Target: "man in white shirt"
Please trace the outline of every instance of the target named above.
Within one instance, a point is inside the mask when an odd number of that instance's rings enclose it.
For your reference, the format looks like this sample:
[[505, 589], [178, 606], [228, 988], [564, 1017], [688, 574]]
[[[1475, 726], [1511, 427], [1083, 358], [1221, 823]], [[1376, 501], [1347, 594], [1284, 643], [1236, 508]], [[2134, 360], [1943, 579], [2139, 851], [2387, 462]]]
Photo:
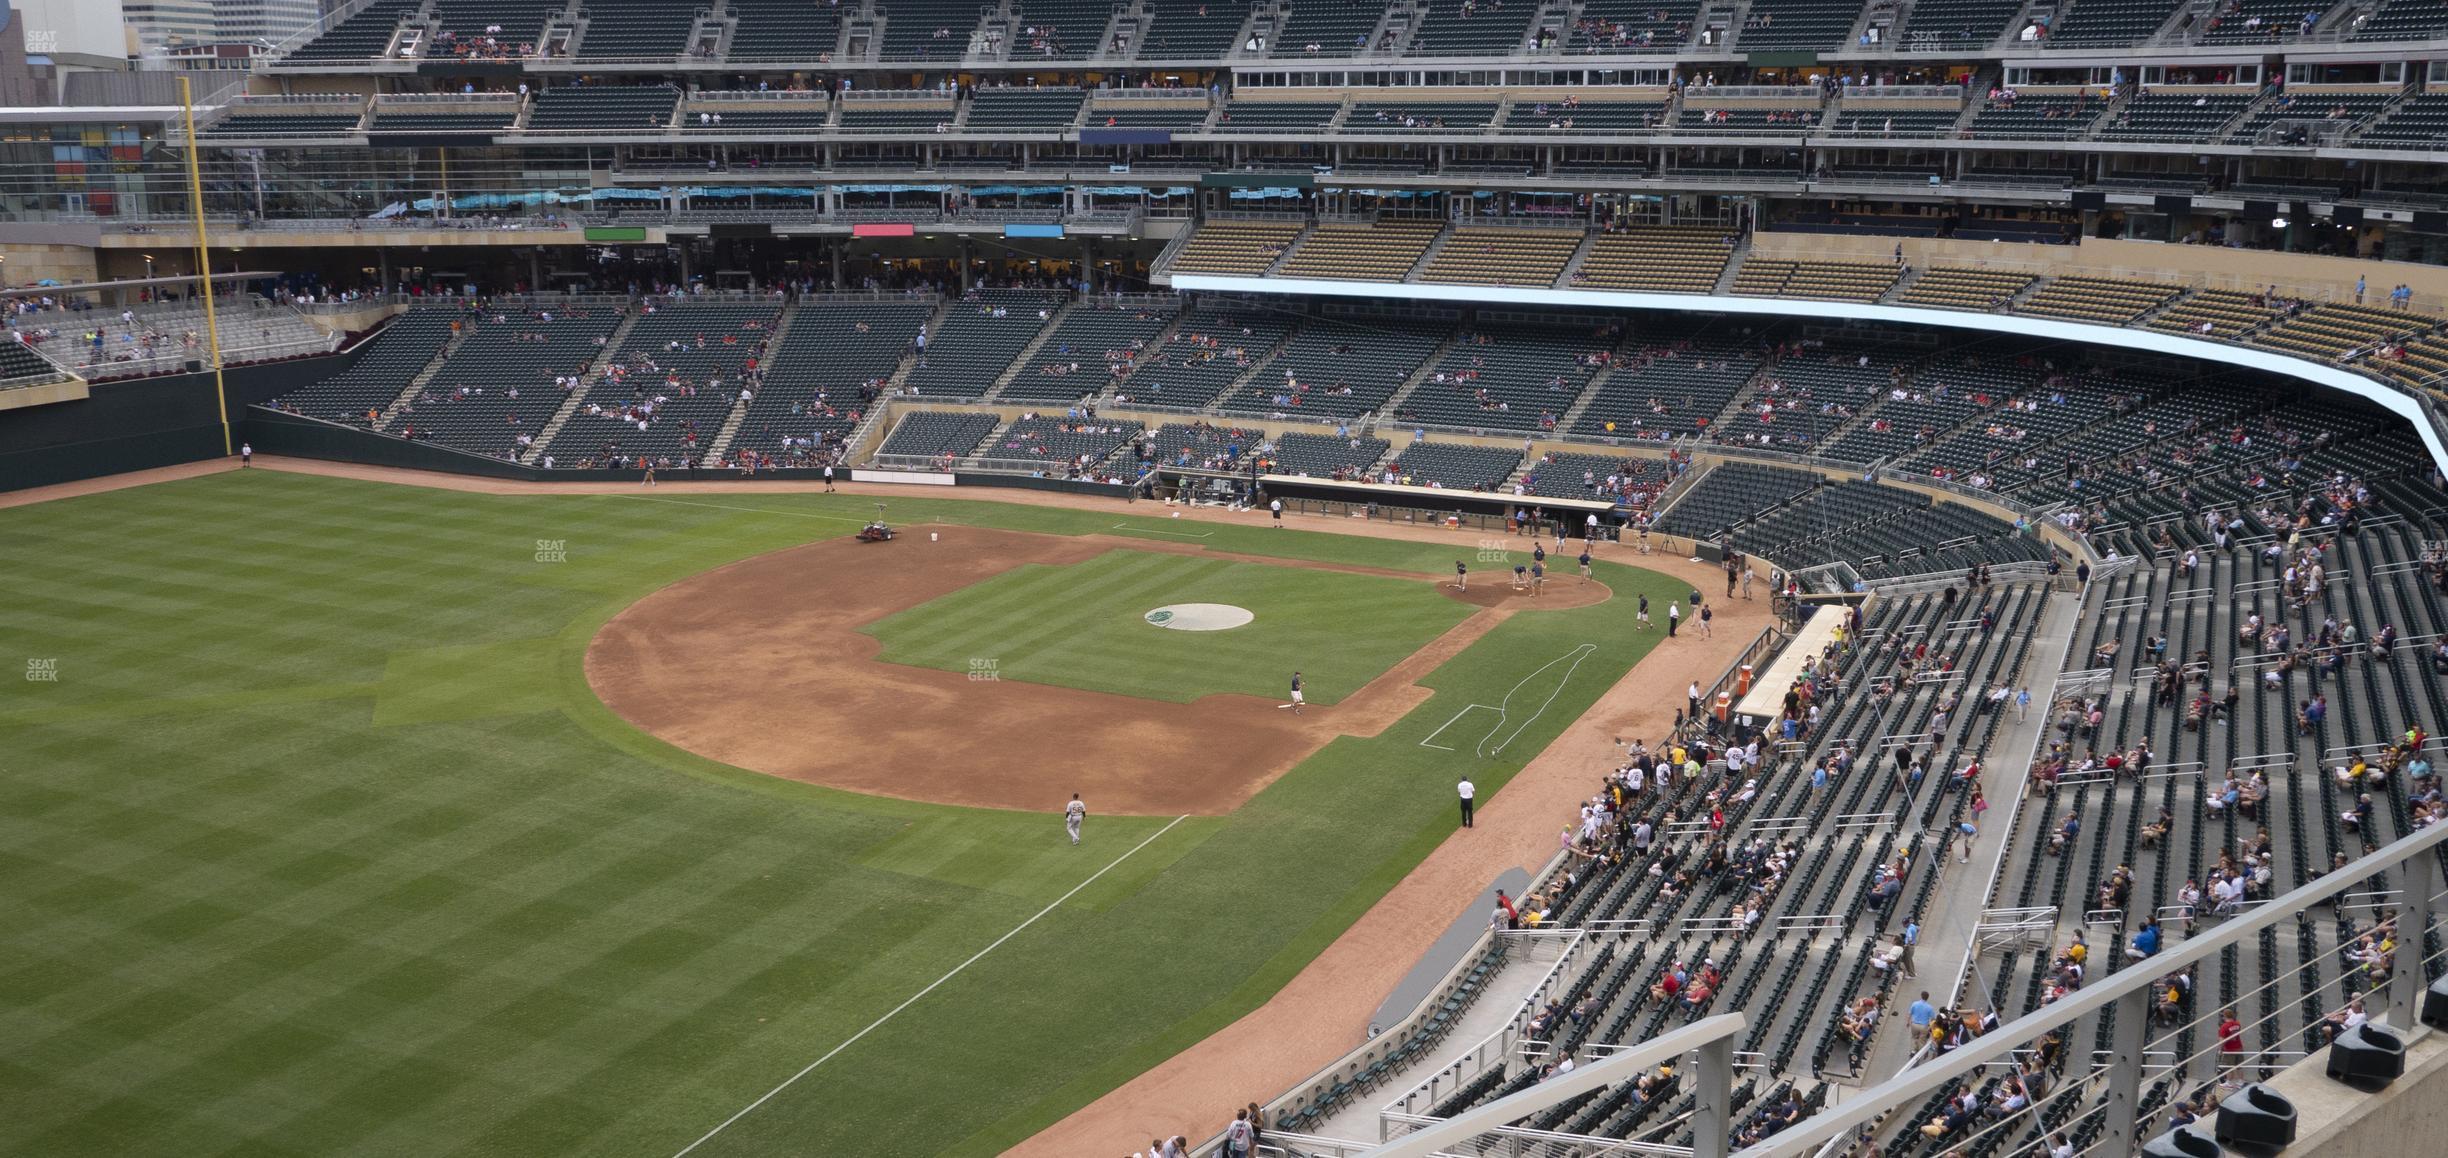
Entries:
[[1080, 843], [1082, 826], [1087, 810], [1079, 795], [1075, 793], [1064, 812], [1064, 823], [1072, 845], [1076, 846]]
[[1466, 776], [1459, 781], [1457, 788], [1461, 821], [1461, 827], [1469, 828], [1474, 826], [1474, 809], [1475, 787], [1471, 780]]

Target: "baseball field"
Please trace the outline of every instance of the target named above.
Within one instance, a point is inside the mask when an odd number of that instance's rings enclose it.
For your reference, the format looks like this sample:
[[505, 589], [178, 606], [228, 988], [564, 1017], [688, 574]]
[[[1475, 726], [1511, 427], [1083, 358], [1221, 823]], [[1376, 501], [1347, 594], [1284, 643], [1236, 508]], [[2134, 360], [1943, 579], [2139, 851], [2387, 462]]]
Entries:
[[[855, 1155], [988, 1154], [1014, 1143], [1260, 1004], [1452, 830], [1452, 782], [1466, 770], [1488, 797], [1647, 651], [1627, 606], [1681, 587], [1648, 571], [1601, 562], [1593, 585], [1561, 578], [1539, 604], [1504, 595], [1485, 560], [1467, 601], [1448, 589], [1456, 546], [1167, 519], [1158, 511], [895, 497], [896, 543], [850, 543], [874, 500], [846, 495], [481, 495], [255, 469], [0, 510], [9, 589], [0, 630], [0, 1032], [0, 1152], [51, 1155]], [[1250, 625], [1218, 632], [1167, 630], [1146, 613], [1191, 601], [1247, 607]], [[1081, 846], [1064, 839], [1058, 811], [1074, 790], [1092, 806]], [[1280, 709], [1291, 670], [1305, 673], [1308, 710]]]

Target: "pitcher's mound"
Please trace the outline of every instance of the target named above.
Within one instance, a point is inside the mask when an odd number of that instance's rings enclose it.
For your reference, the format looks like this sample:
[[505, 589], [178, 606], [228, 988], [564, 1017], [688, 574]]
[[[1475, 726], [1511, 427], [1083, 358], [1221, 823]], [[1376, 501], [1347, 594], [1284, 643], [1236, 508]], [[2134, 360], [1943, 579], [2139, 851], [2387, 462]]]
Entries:
[[1255, 614], [1244, 608], [1232, 605], [1209, 603], [1187, 603], [1163, 606], [1146, 612], [1142, 619], [1150, 625], [1171, 630], [1196, 631], [1222, 631], [1243, 626], [1253, 621]]

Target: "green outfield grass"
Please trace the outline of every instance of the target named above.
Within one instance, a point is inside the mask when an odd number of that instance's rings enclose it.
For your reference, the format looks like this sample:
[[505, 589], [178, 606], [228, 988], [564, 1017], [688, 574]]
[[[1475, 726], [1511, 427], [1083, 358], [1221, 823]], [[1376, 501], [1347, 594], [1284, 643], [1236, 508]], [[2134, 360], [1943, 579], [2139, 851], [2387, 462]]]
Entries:
[[[0, 1153], [36, 1155], [670, 1155], [1020, 925], [1034, 922], [695, 1152], [703, 1156], [992, 1154], [1264, 1001], [1451, 829], [1451, 780], [1466, 767], [1490, 793], [1655, 642], [1629, 630], [1629, 596], [1679, 589], [1666, 578], [1607, 564], [1617, 603], [1515, 616], [1428, 677], [1434, 698], [1378, 738], [1334, 742], [1227, 818], [1093, 818], [1082, 848], [1062, 842], [1055, 817], [907, 804], [777, 781], [700, 760], [634, 731], [591, 696], [580, 668], [585, 644], [607, 618], [656, 587], [732, 560], [854, 530], [872, 500], [811, 495], [490, 497], [287, 475], [258, 469], [0, 512], [0, 556], [11, 561], [0, 657], [0, 1105]], [[1443, 574], [1452, 547], [1220, 526], [1215, 549]], [[1138, 534], [1124, 514], [911, 498], [890, 514], [1052, 533]], [[1212, 1106], [1183, 1106], [1183, 1132], [1211, 1124]], [[1270, 1091], [1216, 1091], [1219, 1107]], [[1508, 734], [1495, 759], [1473, 750]]]
[[[1332, 705], [1475, 611], [1418, 581], [1146, 551], [1117, 550], [1078, 564], [1020, 568], [879, 621], [866, 629], [883, 643], [881, 659], [960, 672], [980, 657], [996, 660], [998, 677], [1180, 702], [1220, 693], [1281, 697], [1291, 671], [1302, 670], [1308, 702]], [[1248, 608], [1256, 618], [1246, 626], [1217, 632], [1176, 631], [1149, 625], [1142, 616], [1159, 605], [1190, 602], [1223, 603]]]

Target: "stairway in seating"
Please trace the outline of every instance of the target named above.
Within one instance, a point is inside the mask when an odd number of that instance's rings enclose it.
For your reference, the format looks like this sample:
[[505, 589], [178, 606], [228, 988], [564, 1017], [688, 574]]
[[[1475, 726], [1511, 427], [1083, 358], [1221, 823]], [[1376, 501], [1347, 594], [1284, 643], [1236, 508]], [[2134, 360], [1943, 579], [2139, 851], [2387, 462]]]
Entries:
[[1455, 227], [1449, 224], [1439, 232], [1412, 267], [1407, 271], [1401, 280], [1405, 282], [1417, 282], [1421, 280], [1421, 276], [1455, 235]]
[[641, 312], [633, 308], [624, 314], [621, 321], [606, 339], [597, 356], [589, 363], [576, 388], [570, 391], [561, 405], [539, 431], [528, 450], [518, 460], [524, 465], [533, 465], [540, 461], [552, 440], [570, 417], [576, 412], [591, 391], [592, 385], [600, 380], [611, 366], [612, 360], [630, 335]]
[[1394, 416], [1399, 414], [1402, 403], [1423, 383], [1428, 379], [1461, 342], [1470, 320], [1466, 318], [1457, 322], [1455, 326], [1421, 364], [1388, 398], [1376, 411], [1387, 420], [1400, 422]]
[[1066, 303], [1055, 310], [1042, 324], [1039, 331], [1023, 349], [1014, 355], [1011, 361], [980, 396], [980, 401], [991, 401], [1030, 365], [1049, 339], [1077, 307], [1075, 303]]
[[1594, 228], [1585, 228], [1582, 240], [1563, 268], [1552, 288], [1568, 289], [1573, 287], [1577, 276], [1602, 232]]
[[1925, 271], [1924, 267], [1907, 264], [1893, 285], [1875, 299], [1875, 303], [1884, 304], [1893, 303], [1916, 283]]
[[381, 411], [378, 418], [370, 427], [375, 431], [386, 430], [392, 422], [438, 374], [440, 370], [474, 331], [474, 324], [465, 324], [445, 342], [430, 361], [413, 377], [399, 395]]
[[[710, 465], [722, 462], [744, 421], [751, 405], [734, 402], [721, 427], [707, 445], [700, 458], [701, 463]], [[797, 311], [795, 306], [781, 311], [764, 348], [769, 359], [781, 350], [789, 329]]]
[[[904, 356], [888, 379], [885, 388], [879, 395], [878, 403], [884, 398], [897, 395], [906, 389], [907, 380], [916, 367], [921, 354], [914, 348]], [[955, 296], [947, 295], [940, 298], [935, 310], [922, 326], [922, 334], [939, 335], [944, 322], [955, 300]]]
[[1748, 233], [1739, 234], [1721, 275], [1711, 292], [1717, 296], [1729, 295], [1739, 276], [1742, 263], [1747, 257], [1751, 247], [1751, 239]]

